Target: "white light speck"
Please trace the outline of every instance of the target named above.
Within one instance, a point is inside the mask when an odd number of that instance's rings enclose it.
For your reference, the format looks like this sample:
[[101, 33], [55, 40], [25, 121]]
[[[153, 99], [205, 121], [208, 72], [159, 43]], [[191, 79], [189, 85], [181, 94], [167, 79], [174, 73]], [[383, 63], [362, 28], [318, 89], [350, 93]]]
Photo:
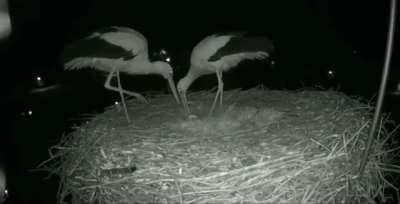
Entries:
[[33, 111], [31, 110], [29, 110], [27, 111], [28, 115], [32, 115], [33, 113]]
[[172, 61], [171, 60], [171, 58], [167, 57], [166, 60], [168, 62]]
[[2, 196], [4, 197], [0, 198], [0, 201], [4, 201], [8, 198], [9, 194], [9, 193], [8, 189], [4, 189], [3, 191], [3, 195]]
[[161, 49], [160, 53], [161, 51], [161, 54], [166, 54], [167, 53], [165, 49]]
[[331, 80], [333, 80], [335, 78], [335, 74], [336, 75], [334, 70], [332, 69], [328, 69], [327, 72], [327, 77]]
[[43, 79], [39, 76], [37, 76], [36, 79], [37, 81], [41, 81]]
[[119, 113], [122, 109], [122, 108], [119, 102], [117, 100], [116, 102], [115, 100], [114, 105], [116, 108]]

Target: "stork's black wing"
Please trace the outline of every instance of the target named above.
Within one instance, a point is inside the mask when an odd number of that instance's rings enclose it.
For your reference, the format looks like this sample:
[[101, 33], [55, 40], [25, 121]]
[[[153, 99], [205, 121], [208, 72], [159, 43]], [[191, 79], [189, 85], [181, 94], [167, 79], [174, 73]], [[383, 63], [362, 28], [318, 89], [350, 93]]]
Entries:
[[244, 37], [248, 32], [249, 31], [238, 30], [236, 31], [228, 31], [215, 33], [215, 36], [226, 36], [226, 35], [238, 37]]
[[96, 30], [96, 33], [103, 34], [113, 32], [119, 32], [119, 31], [116, 27], [110, 26], [106, 26], [108, 27], [103, 27], [99, 29]]
[[274, 50], [273, 42], [269, 39], [265, 37], [250, 37], [234, 36], [228, 41], [226, 45], [220, 48], [214, 55], [209, 58], [209, 61], [216, 61], [223, 57], [224, 56], [241, 53], [246, 52], [252, 52], [263, 51], [268, 53], [271, 54]]
[[64, 63], [78, 57], [97, 58], [119, 59], [128, 60], [133, 58], [136, 56], [132, 52], [121, 47], [108, 42], [98, 36], [94, 36], [96, 37], [86, 38], [82, 39], [66, 47], [63, 51], [61, 57], [61, 61]]

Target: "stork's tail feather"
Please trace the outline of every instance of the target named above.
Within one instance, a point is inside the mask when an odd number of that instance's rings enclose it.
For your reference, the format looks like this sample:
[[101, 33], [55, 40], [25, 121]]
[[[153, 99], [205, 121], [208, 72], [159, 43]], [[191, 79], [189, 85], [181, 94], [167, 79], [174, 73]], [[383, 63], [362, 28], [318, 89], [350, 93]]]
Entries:
[[246, 52], [230, 55], [222, 57], [220, 61], [222, 61], [226, 66], [227, 67], [233, 67], [237, 66], [240, 62], [247, 59], [250, 60], [255, 60], [253, 59], [261, 60], [265, 59], [269, 57], [269, 53], [262, 51], [258, 51], [254, 52]]
[[269, 57], [269, 54], [266, 52], [257, 52], [255, 58], [259, 60], [265, 59], [265, 58]]
[[257, 52], [255, 52], [243, 53], [243, 59], [248, 59], [252, 60], [253, 59], [261, 60], [266, 58], [270, 56], [269, 55], [267, 52], [259, 51]]
[[248, 32], [249, 31], [239, 30], [234, 30], [236, 31], [232, 31], [220, 32], [216, 33], [213, 35], [217, 37], [220, 36], [230, 35], [229, 36], [241, 37], [245, 36]]

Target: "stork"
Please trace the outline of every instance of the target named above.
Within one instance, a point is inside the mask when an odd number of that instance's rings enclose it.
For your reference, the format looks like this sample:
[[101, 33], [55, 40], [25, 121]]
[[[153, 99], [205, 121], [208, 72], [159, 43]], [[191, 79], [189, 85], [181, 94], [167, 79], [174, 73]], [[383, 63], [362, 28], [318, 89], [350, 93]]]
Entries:
[[189, 70], [185, 77], [179, 80], [177, 87], [185, 112], [190, 116], [192, 116], [189, 108], [186, 94], [187, 90], [194, 81], [201, 76], [214, 73], [216, 74], [218, 81], [218, 88], [209, 114], [210, 116], [213, 112], [219, 96], [220, 102], [220, 107], [222, 107], [223, 93], [223, 86], [222, 73], [238, 65], [242, 61], [248, 59], [264, 59], [270, 56], [274, 49], [272, 41], [265, 37], [257, 36], [253, 37], [245, 36], [244, 33], [226, 33], [224, 34], [215, 34], [207, 37], [200, 41], [192, 50]]
[[[132, 29], [125, 27], [112, 26], [101, 29], [86, 37], [66, 47], [61, 57], [64, 64], [65, 70], [71, 70], [89, 67], [109, 73], [104, 84], [105, 88], [110, 90], [119, 92], [124, 108], [126, 119], [130, 122], [123, 94], [131, 95], [146, 103], [148, 102], [141, 94], [134, 92], [122, 89], [120, 78], [120, 71], [132, 75], [160, 74], [167, 80], [177, 103], [180, 104], [179, 99], [173, 79], [173, 69], [167, 62], [161, 61], [156, 61], [150, 62], [148, 54], [148, 44], [146, 38], [140, 33]], [[110, 82], [115, 73], [116, 74], [118, 87], [111, 86]]]

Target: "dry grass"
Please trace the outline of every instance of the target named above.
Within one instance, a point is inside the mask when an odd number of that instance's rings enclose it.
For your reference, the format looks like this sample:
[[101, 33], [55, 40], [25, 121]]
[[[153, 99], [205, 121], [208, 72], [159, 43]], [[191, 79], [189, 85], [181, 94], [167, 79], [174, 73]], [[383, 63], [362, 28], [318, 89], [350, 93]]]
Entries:
[[363, 152], [371, 121], [370, 107], [339, 92], [306, 90], [296, 91], [274, 91], [258, 88], [245, 91], [233, 90], [224, 93], [224, 108], [211, 117], [205, 116], [210, 107], [214, 94], [209, 92], [199, 92], [189, 95], [190, 106], [200, 119], [188, 120], [181, 109], [173, 100], [172, 96], [157, 95], [153, 97], [148, 105], [128, 100], [129, 111], [134, 120], [132, 124], [127, 124], [123, 114], [115, 107], [111, 107], [103, 113], [96, 116], [89, 122], [63, 138], [51, 151], [50, 159], [42, 164], [40, 168], [45, 168], [61, 178], [59, 201], [63, 204], [72, 194], [72, 203], [376, 203], [374, 199], [384, 201], [391, 198], [385, 198], [384, 189], [392, 185], [383, 177], [387, 171], [399, 171], [399, 166], [390, 165], [390, 151], [386, 144], [390, 134], [381, 126], [379, 137], [372, 148], [370, 159], [364, 177], [357, 177], [358, 169]]

